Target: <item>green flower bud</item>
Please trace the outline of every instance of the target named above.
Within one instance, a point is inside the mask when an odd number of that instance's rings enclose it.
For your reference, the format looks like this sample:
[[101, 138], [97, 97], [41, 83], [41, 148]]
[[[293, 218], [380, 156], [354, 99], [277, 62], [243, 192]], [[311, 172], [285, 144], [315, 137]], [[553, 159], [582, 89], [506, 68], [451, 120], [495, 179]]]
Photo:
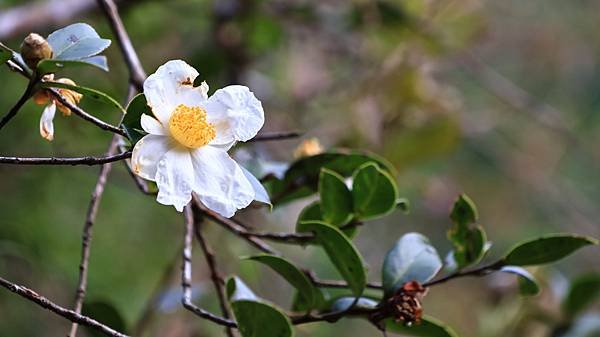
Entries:
[[52, 49], [48, 42], [44, 38], [38, 34], [34, 33], [30, 33], [24, 40], [21, 46], [21, 55], [28, 67], [34, 70], [36, 69], [38, 62], [44, 59], [48, 59], [52, 57], [53, 53]]

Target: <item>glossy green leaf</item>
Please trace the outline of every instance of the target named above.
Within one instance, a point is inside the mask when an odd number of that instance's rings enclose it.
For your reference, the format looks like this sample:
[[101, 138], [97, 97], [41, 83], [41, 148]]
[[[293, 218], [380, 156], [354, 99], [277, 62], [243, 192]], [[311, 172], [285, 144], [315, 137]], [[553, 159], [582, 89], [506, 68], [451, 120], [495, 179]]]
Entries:
[[247, 259], [262, 263], [270, 267], [285, 279], [293, 286], [297, 289], [303, 301], [307, 304], [310, 309], [314, 308], [318, 303], [318, 290], [303, 272], [298, 269], [293, 263], [283, 258], [278, 256], [262, 254], [260, 255], [249, 257]]
[[120, 112], [125, 113], [125, 109], [113, 98], [107, 94], [102, 92], [95, 89], [65, 83], [57, 82], [42, 82], [41, 86], [45, 88], [59, 88], [68, 89], [79, 93], [85, 96], [114, 107], [120, 111]]
[[386, 319], [385, 324], [386, 330], [392, 332], [407, 336], [430, 337], [458, 337], [458, 334], [449, 326], [432, 317], [424, 316], [420, 324], [414, 324], [409, 327], [405, 325], [401, 322], [397, 322], [392, 319]]
[[285, 173], [283, 179], [273, 179], [266, 182], [266, 186], [270, 193], [274, 205], [279, 205], [300, 198], [306, 197], [311, 195], [318, 191], [318, 187], [319, 175], [322, 168], [326, 168], [335, 172], [344, 177], [350, 177], [356, 169], [366, 162], [376, 162], [379, 166], [390, 173], [392, 170], [391, 165], [386, 161], [380, 157], [374, 154], [365, 152], [342, 150], [335, 150], [313, 156], [301, 158], [291, 164]]
[[236, 276], [228, 278], [226, 282], [226, 289], [227, 295], [230, 301], [243, 300], [258, 300], [258, 298], [248, 286], [240, 279]]
[[442, 267], [442, 262], [436, 250], [430, 243], [426, 237], [418, 233], [407, 233], [401, 237], [387, 254], [384, 260], [382, 271], [383, 288], [387, 298], [394, 293], [407, 282], [412, 281], [423, 283], [433, 278]]
[[307, 311], [314, 309], [315, 310], [324, 310], [328, 309], [326, 297], [323, 290], [319, 288], [314, 288], [316, 289], [315, 296], [315, 300], [316, 300], [314, 304], [309, 304], [305, 299], [303, 295], [302, 297], [298, 291], [295, 292], [293, 297], [291, 306], [291, 310], [296, 312]]
[[339, 227], [349, 222], [353, 216], [352, 212], [353, 208], [352, 203], [352, 195], [345, 183], [343, 177], [333, 171], [324, 168], [321, 171], [319, 181], [320, 207], [324, 221], [333, 225]]
[[294, 335], [293, 329], [289, 318], [281, 311], [274, 306], [261, 301], [245, 300], [236, 300], [231, 303], [232, 310], [236, 319], [240, 333], [244, 337], [290, 337]]
[[53, 58], [57, 60], [79, 60], [93, 56], [98, 54], [107, 48], [111, 44], [110, 40], [101, 38], [92, 27], [84, 23], [76, 23], [55, 31], [48, 36], [47, 40], [53, 51]]
[[146, 134], [141, 125], [141, 115], [146, 114], [150, 116], [154, 116], [153, 115], [148, 105], [144, 94], [137, 94], [131, 101], [128, 105], [126, 109], [126, 113], [124, 117], [121, 125], [127, 134], [132, 144], [133, 145]]
[[[297, 223], [297, 227], [300, 222], [309, 221], [324, 221], [321, 210], [321, 205], [319, 201], [315, 201], [304, 208], [301, 212], [298, 218]], [[349, 238], [354, 238], [358, 231], [358, 226], [352, 225], [353, 224], [348, 224], [341, 227], [340, 226], [340, 230]]]
[[561, 259], [569, 255], [582, 247], [589, 245], [598, 244], [597, 239], [569, 234], [554, 234], [545, 236], [529, 241], [524, 242], [517, 245], [503, 258], [504, 264], [520, 266], [535, 265], [550, 263]]
[[378, 301], [365, 297], [359, 297], [358, 301], [354, 303], [356, 299], [355, 297], [348, 296], [344, 296], [333, 300], [330, 311], [334, 312], [339, 311], [343, 311], [348, 309], [354, 304], [353, 308], [370, 309], [377, 307]]
[[360, 254], [351, 241], [337, 228], [324, 222], [311, 221], [309, 222], [301, 222], [296, 228], [301, 232], [314, 232], [318, 244], [323, 247], [331, 261], [344, 279], [348, 282], [350, 288], [355, 296], [360, 296], [364, 290], [366, 283], [366, 275], [362, 258]]
[[562, 308], [566, 315], [571, 317], [575, 316], [587, 308], [591, 304], [598, 300], [600, 296], [600, 273], [588, 273], [580, 276], [573, 280], [568, 292], [563, 301]]
[[46, 59], [39, 62], [37, 68], [37, 72], [41, 74], [53, 73], [69, 68], [83, 67], [92, 66], [103, 70], [108, 72], [108, 68], [106, 58], [103, 56], [95, 56], [86, 59], [78, 60], [62, 60]]
[[384, 170], [380, 169], [378, 165], [374, 163], [366, 163], [358, 168], [353, 176], [352, 194], [354, 206], [354, 211], [357, 218], [364, 220], [381, 216], [392, 212], [396, 207], [396, 202], [398, 198], [398, 193], [395, 181], [389, 173]]
[[505, 266], [500, 269], [501, 272], [511, 273], [517, 275], [517, 279], [519, 286], [519, 290], [521, 295], [528, 296], [537, 295], [540, 291], [539, 285], [533, 276], [526, 270], [520, 267], [514, 266]]
[[[103, 301], [92, 301], [83, 303], [82, 314], [90, 317], [109, 326], [117, 331], [123, 333], [127, 333], [126, 322], [124, 318], [121, 314], [111, 303]], [[92, 329], [85, 327], [87, 334], [94, 337], [102, 337], [106, 335], [94, 329]]]
[[481, 226], [476, 226], [475, 223], [478, 219], [478, 213], [474, 203], [466, 194], [461, 194], [455, 202], [451, 212], [450, 217], [454, 224], [447, 234], [449, 239], [453, 245], [452, 258], [457, 270], [479, 262], [483, 257], [487, 240], [485, 232]]

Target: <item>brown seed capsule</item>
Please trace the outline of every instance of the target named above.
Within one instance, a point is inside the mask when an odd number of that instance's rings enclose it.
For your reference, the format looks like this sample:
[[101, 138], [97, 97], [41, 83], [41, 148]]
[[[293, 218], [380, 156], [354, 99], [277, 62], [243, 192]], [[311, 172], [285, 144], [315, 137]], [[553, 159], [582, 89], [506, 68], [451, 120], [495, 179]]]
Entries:
[[427, 290], [422, 285], [415, 281], [411, 281], [404, 284], [388, 301], [393, 313], [392, 314], [396, 321], [401, 322], [408, 326], [415, 324], [419, 324], [421, 320], [423, 311], [421, 304], [422, 297], [426, 294]]
[[50, 58], [54, 55], [51, 47], [47, 41], [43, 37], [38, 34], [34, 33], [30, 33], [24, 40], [21, 46], [21, 55], [27, 66], [32, 69], [36, 68], [39, 61]]

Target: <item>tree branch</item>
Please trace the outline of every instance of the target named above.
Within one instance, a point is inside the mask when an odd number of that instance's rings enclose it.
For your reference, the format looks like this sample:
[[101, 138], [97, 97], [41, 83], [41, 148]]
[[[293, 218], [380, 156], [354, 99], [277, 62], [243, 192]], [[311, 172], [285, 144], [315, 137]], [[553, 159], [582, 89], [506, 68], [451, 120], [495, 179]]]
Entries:
[[97, 0], [98, 5], [100, 6], [108, 20], [112, 30], [116, 38], [130, 73], [130, 81], [139, 91], [143, 91], [143, 83], [146, 77], [142, 65], [119, 15], [117, 7], [113, 0]]
[[[99, 176], [92, 194], [88, 208], [82, 236], [82, 246], [81, 261], [79, 267], [79, 280], [75, 298], [74, 312], [81, 313], [87, 287], [87, 277], [90, 253], [93, 231], [92, 231], [96, 216], [107, 179], [112, 167], [112, 163], [107, 163], [102, 165]], [[105, 156], [112, 156], [117, 151], [118, 143], [118, 136], [114, 135], [107, 152]], [[73, 337], [77, 335], [78, 324], [74, 322], [71, 327], [70, 332], [68, 336]]]
[[51, 157], [43, 158], [21, 157], [0, 157], [0, 164], [30, 165], [69, 165], [73, 166], [78, 165], [86, 165], [90, 166], [95, 165], [99, 165], [122, 160], [126, 159], [131, 157], [131, 151], [127, 151], [119, 154], [102, 157], [94, 157], [90, 156], [82, 157], [65, 158]]
[[194, 222], [194, 218], [191, 206], [189, 205], [184, 208], [185, 226], [184, 244], [183, 253], [182, 280], [182, 288], [183, 294], [182, 299], [182, 303], [185, 308], [202, 318], [206, 319], [223, 326], [232, 327], [238, 327], [234, 321], [217, 316], [209, 312], [194, 305], [192, 301], [192, 290], [191, 286], [192, 278], [192, 243]]
[[266, 141], [283, 140], [287, 139], [296, 138], [302, 136], [302, 133], [297, 131], [284, 131], [280, 132], [263, 132], [257, 135], [253, 138], [247, 141], [248, 142], [257, 142]]
[[1, 286], [26, 299], [33, 302], [42, 307], [49, 310], [62, 317], [74, 322], [90, 327], [111, 337], [129, 337], [87, 316], [79, 314], [74, 311], [64, 308], [56, 304], [32, 290], [26, 287], [15, 284], [1, 277], [0, 278], [0, 286]]

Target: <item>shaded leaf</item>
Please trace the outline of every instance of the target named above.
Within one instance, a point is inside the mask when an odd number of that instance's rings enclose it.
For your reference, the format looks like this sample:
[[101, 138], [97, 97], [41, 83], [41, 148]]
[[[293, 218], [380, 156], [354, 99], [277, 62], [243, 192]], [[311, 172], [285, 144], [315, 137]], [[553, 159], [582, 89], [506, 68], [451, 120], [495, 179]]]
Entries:
[[241, 300], [254, 300], [259, 299], [246, 284], [240, 279], [236, 276], [228, 278], [226, 282], [226, 289], [227, 295], [230, 301]]
[[77, 67], [88, 66], [93, 66], [108, 72], [108, 68], [105, 56], [95, 56], [87, 59], [77, 60], [62, 60], [46, 59], [39, 62], [36, 71], [41, 74], [54, 73], [64, 69]]
[[568, 234], [553, 234], [529, 241], [524, 242], [517, 245], [505, 256], [503, 260], [505, 264], [521, 266], [545, 264], [559, 260], [569, 255], [582, 247], [598, 243], [598, 241], [592, 238]]
[[232, 310], [236, 319], [240, 333], [244, 337], [290, 337], [294, 335], [291, 323], [289, 319], [285, 314], [275, 307], [269, 304], [260, 301], [244, 300], [236, 300], [231, 303]]
[[[297, 229], [300, 222], [309, 221], [324, 221], [321, 211], [321, 205], [319, 201], [315, 201], [304, 208], [301, 212], [298, 218], [297, 223]], [[358, 226], [350, 225], [345, 225], [339, 229], [349, 238], [353, 238], [358, 231]]]
[[381, 216], [392, 212], [395, 208], [398, 197], [398, 193], [395, 181], [388, 172], [379, 168], [377, 164], [371, 162], [361, 166], [354, 172], [353, 179], [352, 194], [354, 205], [354, 210], [357, 218], [365, 220]]
[[302, 301], [306, 303], [308, 307], [307, 309], [312, 309], [317, 305], [319, 293], [317, 289], [303, 272], [298, 269], [297, 267], [287, 260], [281, 257], [263, 254], [246, 258], [248, 259], [262, 263], [270, 267], [285, 279], [293, 286], [297, 289], [301, 297], [303, 297]]
[[474, 203], [466, 194], [461, 194], [455, 202], [451, 212], [450, 217], [454, 225], [448, 232], [447, 236], [453, 245], [453, 250], [450, 255], [457, 270], [478, 262], [483, 258], [487, 239], [485, 232], [481, 226], [474, 225], [478, 218], [478, 213]]
[[442, 262], [436, 250], [430, 243], [426, 237], [418, 233], [407, 233], [401, 237], [387, 254], [383, 263], [382, 272], [383, 287], [386, 297], [394, 293], [407, 282], [412, 281], [423, 283], [434, 277], [442, 267]]
[[420, 324], [415, 324], [409, 327], [405, 325], [401, 322], [397, 322], [392, 319], [386, 319], [385, 324], [386, 330], [408, 336], [431, 337], [458, 337], [458, 334], [451, 328], [447, 325], [432, 317], [424, 316]]
[[598, 299], [600, 295], [600, 273], [588, 273], [590, 274], [585, 274], [578, 277], [573, 281], [563, 301], [562, 306], [563, 310], [567, 315], [572, 317], [584, 310]]
[[68, 89], [79, 93], [85, 96], [117, 108], [120, 112], [125, 113], [125, 109], [113, 98], [107, 94], [102, 92], [95, 89], [80, 86], [76, 85], [71, 85], [66, 83], [56, 82], [42, 82], [41, 86], [45, 88], [59, 88]]
[[98, 54], [107, 48], [112, 42], [107, 39], [102, 39], [92, 27], [84, 23], [76, 23], [55, 31], [48, 36], [47, 40], [53, 51], [53, 58], [57, 60], [78, 60], [93, 56]]
[[[333, 302], [330, 309], [331, 312], [341, 311], [349, 309], [351, 305], [355, 302], [356, 298], [348, 296], [344, 296], [336, 299]], [[354, 306], [354, 308], [371, 309], [377, 307], [378, 301], [365, 297], [360, 297]]]
[[323, 247], [331, 261], [344, 279], [348, 282], [350, 288], [355, 296], [360, 296], [364, 290], [366, 283], [366, 275], [362, 258], [359, 252], [348, 238], [337, 228], [323, 222], [313, 221], [303, 222], [298, 224], [297, 229], [301, 232], [314, 232], [318, 244]]
[[352, 212], [353, 208], [352, 199], [352, 195], [346, 185], [342, 176], [333, 171], [323, 168], [321, 171], [319, 180], [320, 208], [322, 216], [324, 221], [337, 227], [339, 227], [349, 222], [353, 216]]
[[[90, 317], [122, 333], [126, 333], [126, 323], [124, 318], [121, 314], [111, 303], [103, 301], [92, 301], [83, 303], [82, 314]], [[104, 334], [94, 329], [86, 328], [86, 332], [91, 336], [98, 337], [106, 336]]]
[[535, 279], [528, 271], [520, 267], [514, 266], [505, 266], [498, 270], [502, 272], [511, 273], [517, 275], [518, 279], [519, 289], [521, 295], [529, 296], [536, 295], [540, 292], [540, 288]]
[[127, 134], [133, 146], [134, 145], [146, 134], [141, 125], [141, 115], [145, 114], [153, 116], [150, 108], [147, 104], [146, 100], [145, 95], [140, 93], [134, 97], [128, 105], [126, 109], [126, 113], [124, 117], [121, 125]]

